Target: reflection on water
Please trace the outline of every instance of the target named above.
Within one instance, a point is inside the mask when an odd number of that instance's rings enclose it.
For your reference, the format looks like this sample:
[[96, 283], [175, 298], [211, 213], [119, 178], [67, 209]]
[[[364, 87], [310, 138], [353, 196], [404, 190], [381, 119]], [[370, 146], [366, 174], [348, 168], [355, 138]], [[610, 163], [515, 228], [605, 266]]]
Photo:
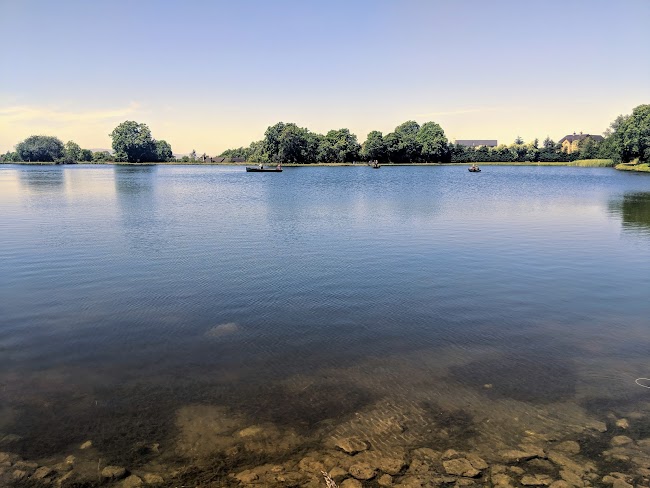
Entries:
[[[0, 244], [0, 388], [0, 449], [52, 467], [74, 454], [74, 466], [46, 475], [52, 482], [65, 477], [80, 486], [98, 485], [98, 463], [120, 465], [140, 477], [159, 476], [171, 486], [319, 485], [319, 470], [339, 468], [337, 480], [361, 474], [355, 464], [369, 464], [373, 487], [384, 474], [408, 486], [521, 483], [523, 476], [545, 476], [534, 483], [560, 479], [595, 485], [611, 472], [625, 473], [642, 486], [649, 466], [650, 398], [633, 380], [647, 375], [650, 258], [637, 250], [650, 242], [648, 180], [606, 168], [491, 167], [476, 177], [457, 167], [381, 168], [288, 168], [281, 174], [246, 174], [242, 168], [163, 166], [77, 166], [68, 168], [0, 166]], [[464, 450], [465, 477], [442, 458], [445, 449]], [[505, 450], [533, 453], [531, 461], [511, 460]], [[0, 485], [16, 468], [0, 473]], [[79, 449], [89, 439], [93, 447]]]
[[61, 191], [65, 184], [65, 171], [62, 167], [56, 166], [35, 166], [26, 168], [17, 171], [18, 179], [22, 187], [26, 190], [37, 192]]
[[622, 200], [618, 199], [611, 203], [611, 207], [612, 211], [618, 213], [621, 217], [625, 229], [632, 231], [641, 231], [650, 232], [650, 192], [639, 192], [635, 193], [626, 193]]

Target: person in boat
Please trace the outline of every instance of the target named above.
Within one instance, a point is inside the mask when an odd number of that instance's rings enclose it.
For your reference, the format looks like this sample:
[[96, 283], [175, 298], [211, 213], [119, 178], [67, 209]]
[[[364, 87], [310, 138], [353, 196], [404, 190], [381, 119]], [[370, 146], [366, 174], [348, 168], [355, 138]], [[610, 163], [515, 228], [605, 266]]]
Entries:
[[470, 169], [473, 171], [477, 171], [479, 169], [477, 165], [475, 164], [477, 163], [473, 163]]
[[278, 163], [276, 168], [277, 170], [281, 170], [281, 163]]
[[263, 164], [261, 163], [260, 162], [259, 167], [260, 170], [263, 169]]

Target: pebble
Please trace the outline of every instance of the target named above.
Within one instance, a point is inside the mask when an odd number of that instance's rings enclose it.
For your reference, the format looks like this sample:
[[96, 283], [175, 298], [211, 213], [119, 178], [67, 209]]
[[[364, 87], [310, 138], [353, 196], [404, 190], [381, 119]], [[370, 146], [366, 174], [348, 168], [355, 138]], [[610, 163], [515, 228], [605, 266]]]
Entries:
[[93, 446], [92, 441], [89, 440], [80, 445], [80, 449], [85, 450], [83, 449], [87, 449]]

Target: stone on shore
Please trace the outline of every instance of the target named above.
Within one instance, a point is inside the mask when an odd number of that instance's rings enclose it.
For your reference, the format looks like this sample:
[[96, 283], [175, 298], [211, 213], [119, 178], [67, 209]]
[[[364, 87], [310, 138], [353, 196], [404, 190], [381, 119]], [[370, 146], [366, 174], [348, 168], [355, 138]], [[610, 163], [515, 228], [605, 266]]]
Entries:
[[143, 476], [143, 478], [146, 484], [153, 485], [157, 485], [165, 483], [163, 477], [157, 474], [152, 473], [148, 473]]

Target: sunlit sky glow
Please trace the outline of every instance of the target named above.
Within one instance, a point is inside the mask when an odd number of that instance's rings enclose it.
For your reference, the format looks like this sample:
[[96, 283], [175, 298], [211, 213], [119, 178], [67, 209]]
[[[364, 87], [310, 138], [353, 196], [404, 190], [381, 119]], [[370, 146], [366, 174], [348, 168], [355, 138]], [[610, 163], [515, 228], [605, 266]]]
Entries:
[[128, 119], [148, 124], [155, 138], [168, 140], [175, 153], [205, 152], [211, 155], [261, 139], [266, 128], [279, 121], [294, 122], [319, 133], [346, 126], [363, 141], [370, 130], [389, 132], [406, 120], [439, 122], [450, 139], [493, 139], [510, 144], [518, 134], [527, 140], [549, 136], [556, 140], [573, 131], [601, 134], [618, 114], [630, 112], [637, 105], [650, 102], [650, 0], [598, 1], [414, 1], [225, 1], [61, 1], [0, 0], [3, 40], [0, 49], [0, 153], [9, 150], [31, 134], [55, 135], [64, 141], [73, 139], [85, 148], [110, 148], [109, 132], [119, 123]]

